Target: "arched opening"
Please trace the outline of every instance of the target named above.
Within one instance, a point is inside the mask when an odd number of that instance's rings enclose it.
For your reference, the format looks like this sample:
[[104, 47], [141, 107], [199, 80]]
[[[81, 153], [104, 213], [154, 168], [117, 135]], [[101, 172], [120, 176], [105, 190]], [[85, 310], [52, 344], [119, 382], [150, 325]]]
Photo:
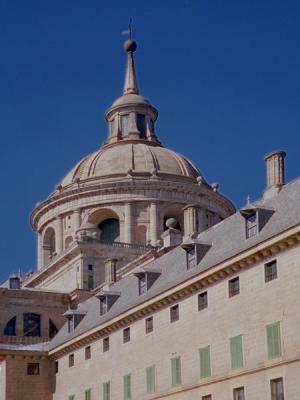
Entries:
[[25, 313], [23, 316], [23, 332], [24, 336], [28, 336], [33, 337], [41, 336], [41, 319], [39, 314], [29, 313]]
[[56, 326], [52, 320], [50, 318], [49, 320], [49, 336], [51, 339], [57, 334], [58, 330]]
[[6, 325], [4, 331], [4, 335], [7, 336], [16, 336], [16, 316], [15, 316], [9, 320]]
[[101, 241], [107, 242], [111, 242], [120, 241], [120, 229], [119, 220], [115, 218], [110, 218], [101, 222], [98, 226], [100, 230], [101, 231], [100, 236]]
[[65, 240], [65, 249], [68, 249], [72, 243], [73, 241], [73, 240], [72, 236], [68, 236]]
[[44, 265], [45, 265], [52, 259], [55, 254], [55, 232], [53, 228], [52, 227], [48, 227], [45, 232], [43, 242], [43, 257]]

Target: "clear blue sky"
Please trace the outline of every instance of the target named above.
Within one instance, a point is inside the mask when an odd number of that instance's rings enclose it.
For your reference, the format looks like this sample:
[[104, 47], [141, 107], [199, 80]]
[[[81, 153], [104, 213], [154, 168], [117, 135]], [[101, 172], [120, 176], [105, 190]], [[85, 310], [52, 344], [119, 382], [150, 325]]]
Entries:
[[300, 2], [276, 0], [205, 0], [124, 1], [78, 0], [0, 0], [0, 121], [1, 143], [0, 152], [1, 212], [0, 251], [1, 257], [0, 280], [22, 267], [23, 271], [35, 268], [35, 238], [29, 224], [29, 215], [36, 202], [43, 200], [71, 167], [82, 157], [98, 148], [104, 139], [107, 131], [103, 116], [104, 111], [121, 92], [123, 84], [125, 57], [122, 47], [124, 39], [119, 33], [127, 27], [129, 14], [134, 16], [134, 36], [138, 43], [136, 58], [139, 81], [142, 93], [160, 110], [157, 133], [164, 144], [185, 155], [196, 163], [209, 182], [219, 182], [221, 190], [240, 208], [249, 194], [253, 200], [259, 198], [265, 185], [264, 154], [276, 149], [287, 150], [287, 180], [300, 176], [299, 150], [300, 144], [300, 42]]

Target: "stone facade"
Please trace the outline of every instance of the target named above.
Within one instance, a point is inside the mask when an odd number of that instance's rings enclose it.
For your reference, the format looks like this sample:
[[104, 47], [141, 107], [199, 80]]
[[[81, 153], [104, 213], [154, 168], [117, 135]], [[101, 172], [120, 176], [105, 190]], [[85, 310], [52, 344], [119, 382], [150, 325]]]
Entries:
[[298, 264], [300, 253], [300, 180], [284, 185], [284, 152], [275, 152], [267, 156], [267, 186], [262, 199], [236, 212], [232, 203], [218, 192], [218, 185], [209, 185], [199, 170], [186, 158], [162, 147], [154, 127], [159, 112], [139, 92], [135, 71], [134, 58], [136, 43], [130, 40], [125, 43], [127, 65], [123, 95], [104, 114], [108, 124], [108, 138], [99, 150], [83, 159], [66, 175], [53, 193], [33, 210], [31, 221], [37, 236], [37, 271], [26, 277], [11, 277], [0, 289], [0, 400], [136, 400], [140, 399], [205, 400], [295, 400], [299, 398], [300, 349], [299, 322], [296, 316], [300, 305], [298, 290], [300, 279]]

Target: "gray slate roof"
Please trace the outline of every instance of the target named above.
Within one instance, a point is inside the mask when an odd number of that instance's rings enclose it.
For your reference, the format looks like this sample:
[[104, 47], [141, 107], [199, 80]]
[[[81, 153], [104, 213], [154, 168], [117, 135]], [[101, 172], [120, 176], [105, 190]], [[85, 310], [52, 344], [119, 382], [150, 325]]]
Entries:
[[198, 240], [212, 245], [196, 267], [190, 270], [186, 269], [186, 252], [179, 246], [146, 265], [148, 270], [152, 268], [162, 272], [147, 293], [139, 296], [138, 290], [138, 279], [135, 275], [127, 276], [110, 286], [110, 290], [122, 293], [106, 315], [100, 316], [99, 298], [93, 297], [79, 305], [79, 310], [85, 311], [86, 315], [73, 332], [68, 333], [66, 323], [50, 344], [50, 350], [89, 330], [98, 326], [142, 303], [166, 291], [216, 265], [300, 223], [300, 177], [298, 179], [284, 186], [280, 193], [267, 201], [258, 201], [254, 205], [274, 211], [258, 234], [252, 238], [246, 239], [245, 232], [245, 221], [243, 216], [238, 212], [221, 222], [198, 235]]

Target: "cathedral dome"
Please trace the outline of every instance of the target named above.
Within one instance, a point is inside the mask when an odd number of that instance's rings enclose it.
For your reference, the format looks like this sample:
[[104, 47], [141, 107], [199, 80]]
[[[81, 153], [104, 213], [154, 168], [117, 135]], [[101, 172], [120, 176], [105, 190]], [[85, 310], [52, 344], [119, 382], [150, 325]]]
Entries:
[[62, 190], [75, 182], [90, 180], [107, 179], [123, 177], [129, 175], [140, 177], [149, 177], [157, 175], [161, 177], [169, 177], [173, 176], [181, 178], [191, 178], [195, 183], [197, 178], [202, 176], [199, 170], [186, 158], [174, 152], [159, 145], [155, 145], [148, 142], [139, 140], [135, 142], [119, 142], [112, 145], [107, 145], [82, 160], [65, 176], [60, 185]]

